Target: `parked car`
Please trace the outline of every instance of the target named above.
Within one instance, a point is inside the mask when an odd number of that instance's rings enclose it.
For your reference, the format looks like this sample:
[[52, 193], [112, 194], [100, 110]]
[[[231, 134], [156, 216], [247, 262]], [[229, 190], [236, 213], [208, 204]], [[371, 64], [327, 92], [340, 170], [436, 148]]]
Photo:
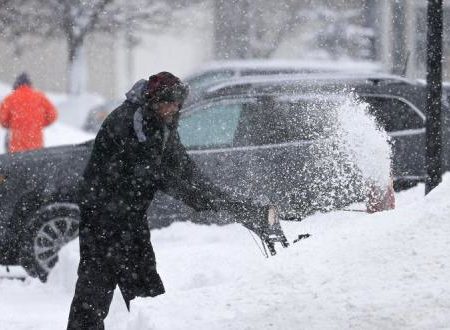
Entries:
[[[335, 74], [268, 77], [253, 77], [237, 82], [226, 82], [209, 90], [203, 100], [184, 108], [180, 121], [179, 133], [191, 156], [206, 175], [216, 184], [231, 193], [274, 201], [281, 210], [284, 218], [300, 219], [316, 211], [338, 208], [365, 197], [349, 188], [354, 182], [345, 182], [345, 189], [320, 178], [323, 162], [317, 159], [317, 133], [322, 130], [326, 112], [320, 110], [345, 90], [351, 90], [370, 105], [373, 112], [385, 127], [393, 140], [393, 172], [396, 188], [405, 187], [425, 180], [424, 158], [424, 120], [425, 87], [421, 84], [393, 76]], [[56, 262], [59, 249], [78, 234], [79, 211], [74, 193], [88, 159], [93, 141], [77, 145], [48, 148], [37, 151], [0, 156], [0, 264], [22, 264], [30, 274], [44, 280]], [[204, 223], [214, 223], [226, 219], [226, 215], [197, 214], [181, 203], [158, 193], [148, 213], [151, 228], [165, 227], [175, 221], [189, 220]], [[447, 170], [449, 151], [445, 150], [445, 165]], [[313, 111], [305, 112], [311, 103]], [[444, 137], [448, 140], [448, 126]]]
[[124, 101], [119, 99], [115, 99], [113, 100], [109, 100], [100, 105], [97, 106], [89, 110], [88, 115], [84, 124], [83, 125], [82, 129], [88, 132], [97, 133], [101, 126], [104, 120], [109, 114]]
[[[362, 74], [372, 73], [381, 71], [381, 64], [374, 62], [337, 61], [291, 60], [252, 60], [214, 61], [203, 66], [195, 72], [183, 79], [190, 87], [190, 92], [185, 102], [186, 107], [200, 100], [208, 89], [217, 84], [230, 80], [235, 80], [251, 76], [267, 76], [293, 74], [341, 73], [345, 72]], [[120, 104], [123, 100], [110, 100], [90, 110], [86, 121], [83, 128], [87, 131], [94, 133], [98, 131], [105, 117]]]

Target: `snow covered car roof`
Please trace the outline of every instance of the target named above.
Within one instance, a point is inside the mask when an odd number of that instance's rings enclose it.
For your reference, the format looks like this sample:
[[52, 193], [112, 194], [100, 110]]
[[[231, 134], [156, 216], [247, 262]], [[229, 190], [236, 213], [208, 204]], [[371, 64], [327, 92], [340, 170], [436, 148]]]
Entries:
[[260, 89], [266, 91], [267, 87], [278, 89], [297, 87], [303, 87], [305, 88], [319, 85], [323, 86], [328, 85], [337, 85], [342, 86], [360, 84], [392, 84], [396, 83], [414, 85], [419, 85], [416, 81], [410, 80], [400, 76], [378, 73], [341, 73], [337, 74], [323, 73], [318, 74], [294, 74], [266, 76], [251, 76], [232, 79], [215, 84], [206, 91], [205, 98], [209, 98], [219, 95], [235, 94], [237, 90], [250, 92], [255, 92]]
[[339, 60], [335, 61], [313, 60], [283, 60], [279, 59], [275, 60], [267, 59], [254, 59], [250, 60], [216, 61], [208, 63], [200, 68], [188, 78], [195, 76], [211, 71], [230, 70], [234, 71], [255, 70], [255, 71], [262, 70], [275, 71], [291, 69], [295, 71], [304, 71], [305, 73], [324, 72], [338, 72], [347, 71], [352, 72], [356, 71], [373, 72], [380, 72], [382, 69], [382, 64], [375, 62]]

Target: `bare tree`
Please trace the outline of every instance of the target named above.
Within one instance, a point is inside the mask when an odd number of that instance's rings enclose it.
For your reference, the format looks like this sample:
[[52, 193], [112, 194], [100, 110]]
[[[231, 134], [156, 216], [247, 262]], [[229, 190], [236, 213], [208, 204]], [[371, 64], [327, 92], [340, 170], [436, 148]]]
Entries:
[[305, 3], [298, 0], [281, 0], [276, 2], [272, 1], [258, 0], [259, 5], [253, 7], [249, 12], [249, 18], [252, 22], [250, 30], [250, 56], [257, 58], [268, 58], [275, 52], [286, 37], [294, 33], [296, 28], [303, 22], [303, 18], [299, 14]]
[[281, 0], [277, 1], [263, 0], [214, 0], [215, 32], [215, 54], [217, 58], [265, 58], [270, 57], [287, 35], [293, 32], [300, 23], [299, 11], [304, 5], [304, 0]]
[[33, 31], [45, 38], [59, 37], [63, 36], [67, 42], [68, 58], [68, 91], [73, 94], [77, 94], [85, 89], [86, 77], [82, 77], [85, 68], [83, 48], [86, 37], [94, 32], [105, 32], [110, 33], [119, 31], [125, 28], [142, 29], [154, 27], [162, 17], [168, 14], [168, 7], [161, 0], [148, 0], [144, 1], [130, 0], [125, 2], [114, 0], [93, 0], [89, 1], [77, 0], [35, 0], [36, 9], [29, 21], [31, 25], [35, 25]]
[[0, 0], [0, 36], [10, 42], [14, 42], [21, 35], [23, 24], [22, 25], [21, 14], [22, 14], [21, 10], [26, 0], [16, 0], [18, 1], [10, 0]]

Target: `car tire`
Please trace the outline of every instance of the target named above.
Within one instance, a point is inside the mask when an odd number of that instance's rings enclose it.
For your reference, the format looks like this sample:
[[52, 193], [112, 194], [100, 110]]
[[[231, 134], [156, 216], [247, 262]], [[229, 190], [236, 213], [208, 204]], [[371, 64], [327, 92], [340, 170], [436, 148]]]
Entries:
[[30, 276], [36, 277], [45, 282], [50, 271], [55, 265], [58, 260], [58, 253], [62, 247], [72, 240], [78, 237], [78, 232], [80, 216], [80, 210], [76, 204], [68, 203], [52, 203], [42, 207], [32, 214], [32, 218], [23, 232], [20, 254], [20, 263], [25, 269]]

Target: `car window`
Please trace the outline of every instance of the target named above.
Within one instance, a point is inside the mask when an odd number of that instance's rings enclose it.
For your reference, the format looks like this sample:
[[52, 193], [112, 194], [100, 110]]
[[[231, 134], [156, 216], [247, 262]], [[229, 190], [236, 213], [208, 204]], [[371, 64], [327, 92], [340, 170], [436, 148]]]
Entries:
[[368, 96], [366, 97], [361, 97], [361, 99], [369, 104], [369, 112], [375, 116], [379, 124], [386, 129], [387, 132], [392, 132], [410, 129], [424, 128], [424, 121], [418, 113], [408, 104], [398, 99], [386, 97]]
[[189, 149], [202, 149], [218, 147], [228, 147], [233, 145], [235, 134], [237, 128], [243, 105], [239, 103], [217, 103], [203, 108], [186, 113], [181, 117], [178, 129], [182, 143]]

